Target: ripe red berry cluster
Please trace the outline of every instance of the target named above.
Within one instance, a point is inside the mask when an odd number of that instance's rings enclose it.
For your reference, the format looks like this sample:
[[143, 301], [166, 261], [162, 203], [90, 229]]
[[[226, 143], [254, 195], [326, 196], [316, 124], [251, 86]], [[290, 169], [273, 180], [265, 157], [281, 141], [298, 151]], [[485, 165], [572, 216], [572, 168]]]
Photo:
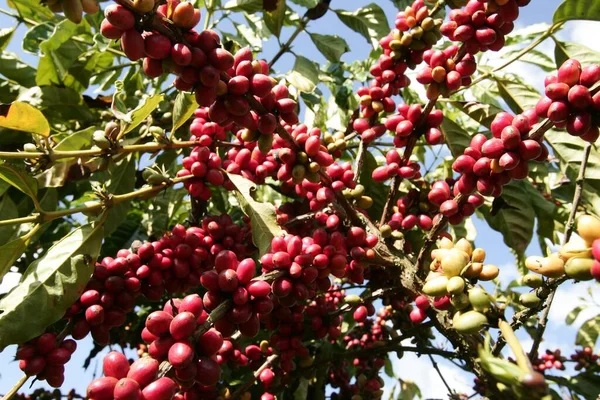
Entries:
[[225, 140], [227, 135], [227, 129], [232, 127], [228, 126], [222, 127], [222, 126], [211, 121], [209, 117], [209, 109], [206, 107], [200, 107], [194, 111], [194, 117], [190, 125], [190, 131], [191, 135], [190, 140], [197, 141], [199, 146], [211, 146], [215, 140]]
[[538, 102], [535, 110], [538, 116], [550, 119], [557, 128], [566, 128], [567, 132], [572, 135], [592, 143], [596, 141], [600, 134], [598, 127], [598, 114], [600, 110], [600, 94], [591, 95], [590, 88], [600, 81], [600, 65], [590, 65], [582, 68], [580, 62], [574, 59], [569, 59], [562, 64], [558, 71], [557, 75], [548, 76], [545, 80], [545, 97]]
[[[529, 110], [515, 117], [507, 113], [503, 112], [497, 114], [491, 126], [493, 138], [489, 139], [484, 134], [478, 134], [473, 137], [469, 145], [460, 156], [456, 158], [452, 166], [455, 172], [461, 174], [454, 187], [455, 192], [465, 195], [471, 194], [476, 190], [483, 195], [497, 197], [502, 193], [502, 187], [513, 179], [518, 180], [524, 179], [528, 176], [529, 170], [528, 161], [537, 160], [544, 160], [547, 156], [547, 149], [537, 141], [529, 138], [529, 133], [538, 121], [538, 117], [533, 110]], [[456, 208], [453, 203], [446, 216], [450, 216]], [[442, 200], [443, 196], [436, 197], [437, 204]]]
[[19, 361], [19, 367], [27, 376], [36, 376], [36, 380], [45, 381], [52, 387], [58, 388], [64, 383], [64, 366], [70, 359], [72, 353], [76, 350], [77, 346], [76, 342], [71, 339], [58, 341], [57, 336], [53, 333], [46, 333], [38, 337], [19, 346], [16, 353], [16, 357]]
[[459, 46], [452, 45], [443, 50], [429, 50], [425, 52], [423, 57], [426, 64], [424, 68], [420, 69], [416, 78], [418, 82], [427, 86], [426, 94], [428, 99], [433, 100], [440, 95], [447, 97], [451, 93], [457, 90], [462, 86], [470, 85], [471, 81], [471, 76], [477, 69], [475, 58], [470, 54], [465, 54], [458, 62], [454, 61], [459, 51]]
[[343, 315], [329, 315], [340, 307], [344, 300], [344, 291], [339, 289], [337, 286], [332, 286], [330, 290], [312, 300], [306, 307], [305, 313], [309, 321], [312, 332], [316, 338], [321, 338], [328, 337], [329, 340], [337, 340], [341, 334], [341, 326], [343, 319]]
[[[420, 104], [409, 105], [405, 104], [398, 105], [398, 114], [388, 117], [384, 123], [386, 129], [394, 133], [394, 145], [399, 148], [406, 146], [408, 139], [423, 117], [423, 111]], [[423, 132], [424, 137], [427, 143], [431, 145], [435, 145], [443, 143], [443, 135], [439, 128], [443, 120], [443, 115], [441, 110], [432, 110], [426, 117], [424, 121]]]
[[[351, 366], [345, 360], [338, 364], [332, 365], [328, 372], [329, 382], [333, 388], [339, 388], [339, 393], [333, 393], [331, 398], [350, 398], [357, 395], [363, 398], [380, 398], [383, 382], [379, 376], [379, 371], [385, 364], [385, 359], [372, 355], [353, 358]], [[343, 338], [347, 350], [376, 348], [382, 341], [386, 340], [385, 331], [382, 327], [390, 317], [389, 311], [384, 307], [378, 313], [375, 319], [366, 318], [353, 329]], [[355, 379], [353, 381], [349, 371], [353, 371]]]
[[172, 378], [164, 377], [158, 378], [159, 368], [159, 362], [151, 357], [140, 358], [130, 365], [128, 359], [121, 353], [112, 351], [103, 359], [103, 369], [104, 377], [93, 380], [87, 387], [87, 398], [101, 400], [126, 399], [136, 400], [145, 399], [172, 399], [179, 387]]
[[432, 218], [435, 214], [427, 203], [423, 197], [426, 196], [426, 192], [415, 189], [411, 189], [406, 195], [398, 199], [396, 208], [387, 224], [394, 231], [401, 230], [411, 230], [416, 226], [425, 231], [429, 231], [433, 225], [433, 220]]
[[596, 370], [600, 368], [600, 358], [598, 354], [594, 354], [592, 347], [586, 347], [582, 349], [577, 349], [575, 353], [570, 356], [571, 360], [576, 362], [574, 369], [578, 371], [583, 369], [588, 370]]
[[260, 150], [256, 142], [248, 142], [240, 141], [244, 148], [234, 147], [228, 150], [226, 154], [227, 159], [223, 163], [223, 167], [227, 172], [240, 175], [247, 179], [260, 184], [264, 183], [267, 177], [274, 177], [279, 167], [280, 163], [272, 151], [266, 154]]
[[452, 41], [463, 43], [467, 52], [471, 54], [486, 50], [498, 51], [505, 45], [505, 36], [514, 29], [514, 22], [519, 14], [519, 8], [527, 5], [531, 0], [512, 0], [492, 1], [470, 0], [464, 8], [450, 11], [450, 20], [441, 25], [441, 33]]
[[192, 197], [201, 199], [206, 201], [210, 199], [212, 195], [211, 188], [206, 184], [208, 183], [215, 187], [222, 186], [225, 181], [225, 176], [221, 170], [222, 164], [222, 158], [208, 147], [204, 146], [197, 146], [191, 152], [189, 156], [183, 158], [182, 163], [183, 168], [177, 173], [178, 177], [193, 175], [195, 178], [184, 181], [184, 186], [189, 192]]
[[[467, 181], [470, 177], [465, 179], [462, 175], [458, 180], [442, 181], [434, 182], [427, 197], [431, 204], [438, 206], [441, 214], [448, 217], [451, 224], [459, 224], [464, 218], [473, 214], [477, 208], [484, 204], [484, 200], [482, 196], [472, 192], [475, 190], [465, 186], [465, 182], [470, 185], [472, 181]], [[453, 198], [460, 193], [467, 195], [467, 201], [460, 204]]]
[[204, 309], [202, 298], [195, 294], [191, 294], [181, 299], [175, 299], [166, 302], [162, 311], [155, 311], [148, 315], [142, 335], [142, 339], [149, 344], [148, 352], [151, 357], [159, 361], [168, 360], [175, 370], [175, 376], [178, 382], [188, 385], [194, 381], [206, 386], [211, 386], [217, 383], [220, 377], [220, 369], [217, 362], [212, 358], [220, 348], [223, 342], [222, 336], [217, 330], [209, 330], [196, 338], [196, 328], [208, 320], [208, 315]]
[[273, 308], [273, 302], [270, 297], [271, 291], [271, 285], [263, 280], [254, 280], [256, 269], [256, 264], [253, 259], [249, 258], [239, 261], [232, 251], [224, 250], [218, 254], [215, 260], [215, 269], [207, 271], [200, 278], [201, 285], [207, 289], [204, 298], [205, 307], [212, 311], [222, 302], [229, 299], [234, 304], [227, 313], [226, 317], [216, 322], [215, 327], [226, 337], [230, 337], [238, 328], [244, 336], [252, 337], [256, 335], [260, 327], [259, 315], [269, 314]]
[[[294, 357], [309, 357], [309, 352], [303, 342], [303, 336], [305, 331], [304, 322], [304, 314], [305, 306], [300, 304], [289, 306], [276, 301], [276, 305], [272, 313], [263, 318], [266, 330], [272, 333], [269, 339], [269, 344], [276, 350], [279, 355], [280, 359], [279, 365], [284, 373], [288, 373], [295, 368]], [[327, 278], [327, 288], [329, 288], [329, 282]]]
[[415, 298], [415, 306], [410, 312], [409, 317], [412, 323], [417, 324], [421, 324], [427, 317], [427, 311], [430, 307], [429, 298], [425, 295], [420, 295]]
[[534, 369], [539, 372], [543, 372], [551, 369], [564, 370], [566, 369], [564, 363], [567, 358], [561, 355], [561, 351], [562, 350], [558, 349], [554, 351], [548, 350], [538, 358], [532, 361], [532, 365]]

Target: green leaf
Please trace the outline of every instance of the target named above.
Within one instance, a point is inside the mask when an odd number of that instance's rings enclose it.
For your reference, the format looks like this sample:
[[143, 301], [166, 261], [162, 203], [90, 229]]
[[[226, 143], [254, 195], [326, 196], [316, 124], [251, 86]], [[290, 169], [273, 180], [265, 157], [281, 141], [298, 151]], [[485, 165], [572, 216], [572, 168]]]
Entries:
[[588, 307], [580, 305], [571, 310], [565, 319], [565, 323], [568, 325], [572, 325], [582, 311]]
[[312, 92], [316, 87], [319, 82], [319, 69], [316, 63], [302, 56], [297, 56], [294, 66], [291, 72], [287, 75], [286, 79], [301, 92]]
[[[546, 54], [536, 49], [532, 49], [520, 57], [519, 61], [534, 65], [539, 67], [547, 72], [551, 72], [556, 69], [554, 61]], [[520, 49], [516, 49], [507, 53], [502, 57], [506, 57], [508, 59], [520, 52]]]
[[36, 85], [35, 81], [36, 71], [35, 69], [19, 59], [17, 55], [13, 53], [4, 51], [0, 55], [0, 74], [9, 79], [19, 84], [20, 85], [28, 88]]
[[38, 209], [40, 208], [37, 198], [37, 189], [38, 191], [37, 181], [24, 171], [13, 166], [4, 164], [0, 166], [0, 178], [16, 188], [31, 198]]
[[594, 317], [589, 319], [583, 323], [578, 332], [576, 338], [576, 344], [585, 347], [589, 347], [594, 348], [596, 342], [600, 333], [600, 314]]
[[532, 239], [535, 220], [535, 213], [523, 181], [513, 181], [504, 186], [501, 197], [509, 207], [502, 207], [495, 216], [491, 215], [489, 208], [483, 206], [480, 210], [491, 228], [501, 233], [503, 236], [505, 244], [515, 251], [519, 256], [523, 255], [525, 250]]
[[144, 211], [142, 219], [142, 224], [145, 228], [148, 235], [158, 235], [165, 231], [178, 221], [177, 217], [180, 213], [189, 211], [189, 201], [184, 200], [187, 194], [185, 190], [168, 188], [164, 194], [160, 194], [152, 200]]
[[21, 237], [7, 243], [0, 247], [0, 254], [2, 254], [2, 257], [0, 257], [0, 283], [4, 276], [10, 269], [13, 265], [16, 260], [22, 255], [26, 247], [26, 241]]
[[453, 156], [457, 157], [463, 153], [465, 148], [469, 146], [471, 139], [471, 137], [467, 131], [466, 131], [460, 126], [455, 122], [448, 118], [444, 118], [444, 120], [440, 128], [444, 136], [446, 145], [448, 146]]
[[483, 125], [489, 128], [492, 122], [496, 115], [503, 110], [499, 108], [494, 105], [481, 103], [474, 101], [452, 101], [451, 104], [455, 107], [459, 109], [470, 117], [474, 120]]
[[124, 135], [134, 129], [144, 121], [158, 106], [164, 99], [164, 94], [157, 94], [144, 98], [140, 104], [133, 110], [125, 114], [119, 112], [115, 112], [114, 107], [114, 103], [121, 91], [118, 91], [113, 98], [113, 112], [117, 118], [121, 121], [121, 135]]
[[264, 21], [269, 30], [278, 38], [280, 37], [282, 27], [284, 22], [286, 10], [286, 0], [277, 0], [277, 4], [276, 8], [272, 11], [264, 11], [263, 15]]
[[11, 40], [16, 29], [16, 27], [13, 27], [9, 28], [4, 28], [0, 29], [0, 52], [5, 50], [6, 46], [7, 47]]
[[555, 44], [555, 61], [556, 67], [560, 67], [567, 59], [573, 58], [578, 60], [585, 66], [587, 65], [600, 64], [600, 53], [578, 43], [566, 42], [559, 41], [553, 37]]
[[[131, 155], [122, 160], [117, 164], [112, 164], [108, 171], [108, 176], [103, 174], [94, 178], [106, 183], [106, 188], [107, 192], [116, 195], [127, 193], [134, 190], [136, 178], [136, 174], [135, 157]], [[129, 202], [124, 202], [112, 207], [108, 210], [108, 215], [104, 228], [106, 237], [114, 231], [124, 219], [127, 214], [129, 206]]]
[[68, 82], [69, 69], [87, 49], [86, 45], [72, 40], [73, 37], [84, 34], [90, 34], [91, 30], [89, 25], [85, 19], [79, 24], [76, 24], [66, 19], [57, 24], [51, 36], [40, 44], [40, 50], [44, 55], [39, 61], [36, 82], [37, 86], [60, 85], [64, 84], [69, 87], [73, 87], [73, 82]]
[[301, 376], [298, 386], [294, 392], [294, 400], [307, 400], [308, 398], [308, 394], [309, 382], [306, 378], [302, 377]]
[[94, 125], [85, 129], [74, 132], [63, 138], [54, 148], [55, 151], [70, 151], [86, 149], [92, 146], [92, 140], [93, 132], [98, 129]]
[[178, 128], [185, 124], [193, 114], [198, 105], [193, 94], [188, 93], [184, 92], [179, 92], [175, 100], [175, 103], [173, 109], [173, 125], [171, 131], [171, 135], [174, 135]]
[[[585, 142], [579, 139], [574, 138], [564, 131], [559, 131], [552, 129], [546, 132], [545, 137], [559, 161], [559, 166], [573, 184], [576, 180], [580, 169], [582, 156], [585, 146]], [[593, 146], [589, 157], [586, 171], [585, 182], [583, 186], [583, 201], [594, 209], [595, 215], [600, 215], [600, 154], [597, 149]]]
[[540, 98], [540, 94], [533, 88], [518, 80], [514, 77], [504, 77], [502, 78], [496, 77], [496, 82], [501, 95], [504, 100], [515, 114], [521, 114], [525, 109], [534, 108]]
[[[8, 195], [4, 195], [0, 200], [0, 220], [7, 220], [17, 218], [18, 214], [17, 207], [10, 197]], [[13, 236], [18, 226], [19, 225], [9, 225], [5, 226], [0, 226], [0, 245], [7, 243]], [[4, 257], [4, 253], [0, 253], [2, 256], [0, 258]]]
[[272, 238], [276, 236], [281, 236], [285, 234], [284, 230], [278, 225], [275, 206], [270, 203], [261, 203], [256, 201], [252, 194], [256, 189], [256, 185], [252, 182], [239, 175], [228, 173], [228, 177], [236, 188], [236, 194], [241, 207], [244, 212], [250, 219], [253, 227], [252, 232], [254, 244], [259, 250], [260, 256], [268, 252], [271, 245]]
[[593, 0], [565, 0], [556, 10], [553, 17], [554, 24], [565, 21], [574, 20], [591, 20], [600, 21], [600, 2]]
[[30, 28], [26, 33], [23, 39], [22, 45], [24, 51], [37, 55], [41, 55], [41, 51], [40, 46], [42, 42], [49, 39], [52, 34], [54, 30], [54, 25], [50, 23], [41, 23], [43, 24], [36, 25]]
[[253, 13], [261, 11], [263, 8], [263, 0], [230, 0], [224, 5], [224, 9], [234, 11], [245, 11], [249, 13]]
[[64, 120], [75, 121], [86, 126], [98, 123], [96, 115], [92, 113], [84, 101], [83, 96], [76, 91], [70, 88], [51, 86], [46, 86], [42, 87], [34, 87], [20, 94], [18, 100], [25, 102], [41, 110], [52, 125], [53, 121], [59, 124], [64, 124]]
[[336, 35], [323, 35], [315, 33], [310, 34], [311, 39], [317, 48], [325, 57], [328, 61], [333, 62], [339, 62], [342, 55], [350, 50], [350, 49], [346, 41], [342, 38]]
[[390, 188], [382, 182], [373, 181], [372, 174], [373, 170], [379, 166], [377, 161], [372, 153], [367, 150], [364, 154], [364, 159], [358, 182], [365, 187], [365, 191], [373, 200], [373, 204], [367, 211], [370, 217], [376, 220], [378, 220], [382, 214], [386, 199]]
[[294, 3], [301, 6], [308, 8], [312, 8], [316, 6], [319, 2], [321, 0], [290, 0]]
[[17, 12], [21, 17], [28, 18], [38, 21], [41, 20], [50, 20], [55, 18], [55, 14], [46, 6], [42, 5], [39, 1], [35, 0], [7, 0], [7, 4], [8, 4], [10, 8], [17, 10]]
[[398, 398], [395, 400], [412, 400], [416, 397], [420, 399], [422, 396], [420, 389], [416, 383], [412, 381], [406, 380], [402, 380], [400, 386], [401, 391]]
[[83, 291], [93, 272], [94, 264], [99, 252], [103, 235], [102, 225], [93, 226], [89, 224], [75, 229], [50, 248], [45, 254], [31, 264], [25, 272], [19, 285], [12, 289], [0, 302], [0, 350], [10, 344], [20, 344], [37, 336], [43, 332], [46, 327], [62, 318], [66, 309], [74, 303]]
[[26, 103], [18, 101], [12, 103], [7, 105], [0, 105], [0, 127], [39, 135], [47, 137], [50, 132], [50, 127], [48, 122], [43, 113], [34, 107]]
[[379, 45], [379, 40], [388, 35], [390, 30], [387, 18], [383, 10], [376, 3], [372, 3], [364, 7], [360, 8], [354, 12], [342, 10], [334, 10], [341, 21], [351, 29], [360, 34], [376, 49]]
[[394, 378], [395, 376], [394, 369], [390, 359], [389, 360], [389, 355], [386, 355], [385, 359], [384, 360], [385, 362], [384, 367], [384, 371], [387, 376], [391, 378]]

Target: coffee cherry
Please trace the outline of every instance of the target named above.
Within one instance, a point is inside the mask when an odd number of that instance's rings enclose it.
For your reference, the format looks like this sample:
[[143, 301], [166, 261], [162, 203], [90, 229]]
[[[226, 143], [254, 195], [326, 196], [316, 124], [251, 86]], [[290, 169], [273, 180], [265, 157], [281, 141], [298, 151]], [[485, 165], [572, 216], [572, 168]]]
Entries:
[[106, 377], [112, 377], [118, 379], [125, 378], [128, 374], [130, 367], [129, 362], [125, 356], [121, 353], [114, 351], [112, 351], [105, 356], [103, 362], [103, 372]]

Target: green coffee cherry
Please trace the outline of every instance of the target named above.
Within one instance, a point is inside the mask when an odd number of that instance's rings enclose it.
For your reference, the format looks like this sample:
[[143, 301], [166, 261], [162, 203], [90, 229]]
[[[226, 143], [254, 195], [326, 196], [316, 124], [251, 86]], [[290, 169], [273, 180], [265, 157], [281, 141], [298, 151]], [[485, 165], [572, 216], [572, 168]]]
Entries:
[[92, 139], [95, 145], [101, 149], [105, 150], [106, 149], [110, 148], [111, 144], [107, 137], [106, 136], [104, 131], [100, 130], [96, 130], [93, 134]]
[[477, 287], [474, 288], [470, 289], [468, 293], [469, 301], [474, 309], [477, 311], [486, 312], [491, 306], [491, 301], [490, 297], [484, 289]]
[[574, 258], [569, 259], [565, 265], [565, 272], [568, 277], [581, 281], [585, 281], [593, 279], [593, 277], [591, 273], [591, 269], [595, 259], [589, 258], [572, 257]]
[[459, 293], [459, 294], [452, 296], [450, 300], [454, 308], [458, 310], [463, 310], [467, 308], [470, 305], [469, 298], [465, 293]]
[[157, 173], [154, 173], [148, 177], [147, 182], [152, 185], [157, 185], [165, 182], [169, 179], [168, 178], [161, 174]]
[[526, 293], [521, 295], [520, 294], [519, 301], [523, 306], [530, 308], [536, 307], [540, 304], [541, 300], [542, 299], [538, 298], [534, 291], [530, 293]]
[[429, 296], [442, 296], [447, 294], [448, 277], [444, 276], [439, 276], [425, 283], [422, 289], [423, 293]]
[[541, 287], [543, 283], [543, 279], [541, 276], [534, 274], [528, 274], [523, 277], [523, 284], [527, 285], [528, 287], [536, 289], [537, 288]]
[[463, 293], [465, 287], [465, 283], [463, 278], [459, 276], [454, 276], [448, 280], [447, 289], [448, 293], [452, 294], [453, 295], [457, 295]]
[[346, 303], [353, 306], [357, 305], [362, 304], [362, 300], [360, 296], [352, 294], [350, 295], [346, 295], [344, 299], [345, 303]]
[[459, 316], [453, 324], [454, 327], [458, 332], [466, 334], [473, 334], [478, 332], [488, 323], [487, 318], [485, 315], [477, 311], [472, 310], [464, 313]]
[[264, 154], [266, 154], [272, 149], [273, 143], [273, 135], [260, 135], [258, 139], [258, 147], [260, 151]]

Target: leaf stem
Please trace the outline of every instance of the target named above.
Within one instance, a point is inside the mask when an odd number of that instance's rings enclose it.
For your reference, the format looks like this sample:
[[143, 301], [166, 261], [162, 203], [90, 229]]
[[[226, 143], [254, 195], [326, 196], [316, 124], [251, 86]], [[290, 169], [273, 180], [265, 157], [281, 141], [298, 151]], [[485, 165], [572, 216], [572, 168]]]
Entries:
[[502, 334], [506, 341], [509, 345], [515, 357], [517, 365], [521, 368], [521, 370], [527, 373], [533, 372], [533, 368], [511, 326], [508, 322], [501, 320], [499, 323], [499, 327]]

